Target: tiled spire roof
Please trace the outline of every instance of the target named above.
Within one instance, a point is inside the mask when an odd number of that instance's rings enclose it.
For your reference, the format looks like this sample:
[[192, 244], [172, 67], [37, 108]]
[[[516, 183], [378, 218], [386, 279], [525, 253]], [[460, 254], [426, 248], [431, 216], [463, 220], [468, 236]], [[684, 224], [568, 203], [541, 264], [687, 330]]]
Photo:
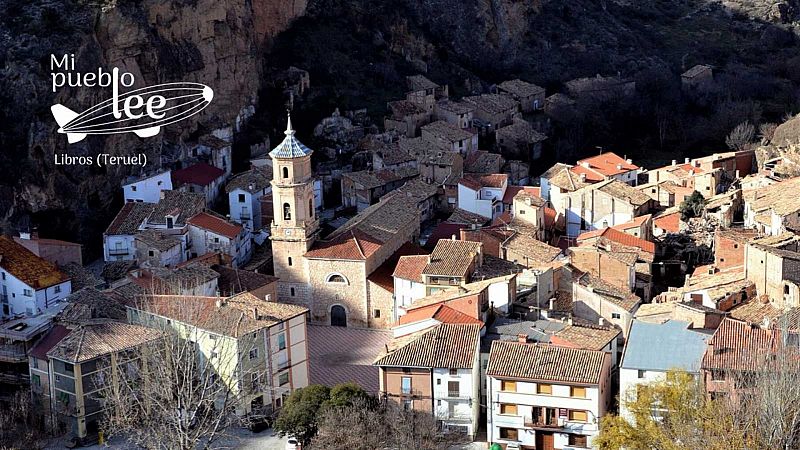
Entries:
[[287, 128], [284, 133], [286, 136], [282, 142], [269, 153], [274, 158], [297, 158], [311, 155], [313, 151], [297, 140], [295, 136], [295, 131], [292, 127], [290, 115], [287, 116]]

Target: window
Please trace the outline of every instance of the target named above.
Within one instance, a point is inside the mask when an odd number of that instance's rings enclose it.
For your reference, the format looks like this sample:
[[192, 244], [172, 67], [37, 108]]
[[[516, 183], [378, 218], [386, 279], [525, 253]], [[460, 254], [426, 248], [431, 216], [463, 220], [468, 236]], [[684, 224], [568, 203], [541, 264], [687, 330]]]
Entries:
[[277, 339], [278, 345], [279, 350], [283, 350], [287, 348], [286, 341], [286, 337], [284, 333], [282, 333], [277, 335]]
[[242, 193], [238, 194], [238, 199], [239, 203], [245, 203], [246, 199], [245, 201], [246, 198], [245, 194], [240, 194]]
[[645, 375], [646, 371], [644, 370], [638, 370], [637, 373], [637, 378], [641, 379], [645, 378]]
[[734, 249], [738, 249], [739, 245], [738, 247], [738, 244], [734, 244]]
[[547, 395], [552, 395], [552, 385], [548, 384], [543, 384], [539, 383], [541, 384], [537, 384], [537, 392], [538, 394]]
[[292, 266], [293, 264], [292, 257], [288, 257], [288, 266]]
[[219, 238], [217, 237], [214, 238], [214, 243], [219, 243]]
[[[58, 285], [54, 287], [54, 293], [60, 293], [61, 291], [61, 287], [62, 286]], [[788, 293], [788, 286], [786, 286], [787, 293]]]
[[574, 410], [570, 410], [569, 413], [568, 417], [569, 421], [582, 422], [587, 422], [588, 418], [588, 414], [586, 411]]
[[331, 283], [339, 283], [346, 284], [347, 280], [343, 275], [334, 273], [328, 275], [326, 282]]
[[295, 288], [291, 287], [293, 288], [290, 288], [290, 296], [294, 297], [295, 295]]
[[0, 278], [1, 276], [2, 280], [5, 280], [6, 279], [6, 275], [5, 272], [0, 272]]
[[288, 167], [283, 167], [282, 172], [283, 178], [288, 178], [289, 176], [289, 174]]
[[441, 385], [442, 380], [439, 378], [436, 379], [436, 384], [439, 385]]
[[174, 221], [173, 217], [166, 217], [166, 227], [170, 229], [174, 227]]
[[314, 209], [313, 202], [313, 198], [311, 199], [309, 199], [308, 208], [309, 213], [309, 217], [313, 219], [314, 215]]
[[259, 377], [258, 373], [251, 373], [251, 383], [253, 390], [254, 390], [258, 389], [258, 385]]
[[722, 370], [715, 369], [711, 371], [711, 377], [712, 381], [720, 381], [725, 380], [725, 372]]
[[502, 427], [499, 429], [500, 433], [500, 438], [506, 440], [518, 441], [518, 430], [513, 428], [506, 428]]
[[517, 405], [507, 404], [500, 404], [500, 414], [509, 415], [517, 415]]
[[508, 381], [505, 380], [501, 381], [501, 391], [510, 392], [516, 392], [516, 382], [514, 381]]
[[375, 318], [379, 318], [381, 317], [381, 313], [379, 309], [374, 309], [373, 312], [373, 317]]
[[283, 212], [284, 220], [291, 220], [291, 207], [289, 203], [284, 203], [283, 206]]
[[582, 398], [586, 398], [586, 388], [584, 387], [579, 387], [573, 386], [571, 387], [570, 388], [570, 395], [571, 397]]
[[448, 381], [448, 397], [459, 397], [460, 395], [460, 383], [457, 381]]
[[588, 447], [587, 436], [583, 435], [569, 434], [568, 439], [568, 445], [571, 446], [587, 448]]
[[30, 289], [23, 289], [23, 295], [28, 297], [32, 297], [33, 295], [33, 291]]
[[611, 313], [612, 319], [621, 319], [621, 314], [619, 313]]
[[70, 374], [74, 374], [74, 365], [70, 363], [65, 363], [64, 366], [65, 369], [65, 373]]
[[523, 215], [527, 212], [524, 210], [520, 210], [520, 214]]
[[40, 376], [36, 374], [32, 374], [32, 375], [31, 379], [33, 384], [36, 386], [41, 386], [41, 381]]
[[258, 358], [258, 349], [256, 348], [252, 348], [254, 349], [250, 349], [249, 354], [249, 359], [252, 360]]
[[449, 375], [453, 376], [457, 376], [458, 374], [458, 369], [454, 369], [453, 368], [449, 369]]
[[278, 380], [280, 387], [289, 383], [289, 374], [288, 372], [284, 372], [279, 375]]
[[154, 252], [153, 250], [149, 250], [148, 253], [149, 256], [152, 257], [154, 256]]
[[788, 295], [789, 293], [789, 285], [785, 285], [784, 288], [784, 295]]
[[136, 185], [132, 185], [131, 188], [132, 191], [135, 192], [137, 191], [137, 187]]
[[413, 410], [413, 400], [407, 399], [403, 401], [403, 408], [406, 412], [407, 411]]
[[401, 393], [404, 394], [411, 394], [411, 384], [412, 380], [411, 377], [402, 377], [401, 380]]

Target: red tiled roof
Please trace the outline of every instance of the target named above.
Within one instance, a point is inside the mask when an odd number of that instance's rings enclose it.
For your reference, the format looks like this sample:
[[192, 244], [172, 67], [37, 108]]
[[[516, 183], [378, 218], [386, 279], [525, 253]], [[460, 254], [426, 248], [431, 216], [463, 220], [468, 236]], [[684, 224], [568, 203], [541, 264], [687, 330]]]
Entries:
[[605, 352], [555, 346], [556, 345], [523, 343], [512, 341], [493, 341], [491, 347], [488, 364], [486, 371], [486, 375], [502, 378], [515, 378], [585, 384], [596, 384], [600, 382], [605, 360], [608, 356]]
[[452, 308], [443, 303], [439, 303], [412, 310], [398, 319], [398, 324], [403, 325], [417, 322], [429, 319], [434, 319], [441, 323], [456, 324], [478, 324], [482, 326], [483, 322], [479, 320]]
[[616, 229], [621, 231], [633, 228], [640, 228], [644, 222], [651, 218], [653, 216], [650, 214], [641, 216], [635, 217], [632, 221], [617, 225], [614, 225], [612, 228]]
[[473, 324], [440, 324], [421, 333], [395, 339], [387, 345], [388, 352], [384, 352], [375, 360], [374, 365], [379, 366], [409, 367], [450, 368], [472, 368], [480, 339], [480, 326]]
[[688, 172], [693, 170], [695, 174], [700, 174], [705, 172], [702, 168], [694, 166], [691, 164], [681, 164], [677, 166]]
[[66, 326], [55, 324], [48, 332], [43, 339], [38, 342], [30, 351], [30, 355], [38, 359], [47, 360], [47, 352], [57, 345], [57, 344], [71, 332]]
[[493, 220], [490, 225], [491, 226], [493, 227], [498, 226], [503, 226], [508, 224], [512, 222], [513, 218], [510, 212], [504, 212]]
[[353, 229], [336, 236], [332, 241], [320, 241], [310, 250], [305, 254], [305, 258], [352, 260], [365, 260], [381, 248], [383, 243], [369, 235], [357, 229]]
[[544, 207], [544, 221], [546, 229], [552, 229], [556, 226], [556, 221], [557, 213], [555, 209], [547, 207]]
[[220, 217], [215, 216], [205, 212], [202, 212], [186, 220], [188, 223], [215, 233], [232, 239], [239, 235], [243, 228], [239, 225], [231, 223]]
[[0, 267], [27, 285], [36, 290], [59, 284], [68, 280], [69, 278], [65, 273], [58, 269], [56, 265], [37, 256], [32, 252], [23, 246], [6, 236], [0, 236]]
[[[612, 152], [607, 152], [599, 155], [584, 159], [578, 161], [576, 167], [581, 166], [585, 163], [588, 163], [589, 167], [607, 176], [611, 176], [639, 169], [638, 166], [629, 163], [624, 159]], [[616, 167], [618, 166], [622, 167], [619, 169]]]
[[507, 184], [508, 176], [507, 174], [487, 174], [483, 175], [473, 174], [468, 174], [463, 176], [459, 183], [476, 191], [482, 187], [495, 188], [501, 188], [502, 186]]
[[630, 247], [635, 247], [652, 254], [655, 254], [655, 243], [648, 241], [609, 227], [602, 229], [586, 232], [578, 236], [577, 241], [579, 242], [595, 238], [603, 237], [617, 243]]
[[680, 231], [679, 222], [680, 224], [680, 213], [677, 211], [672, 213], [659, 216], [653, 220], [655, 226], [668, 232], [676, 233]]
[[721, 323], [708, 342], [708, 347], [703, 358], [702, 369], [751, 370], [764, 369], [770, 355], [776, 351], [778, 330], [767, 330], [733, 319], [725, 318]]
[[416, 255], [412, 256], [404, 256], [400, 257], [392, 276], [395, 277], [422, 283], [422, 273], [428, 263], [429, 258], [428, 255]]
[[388, 259], [378, 268], [369, 275], [368, 279], [379, 286], [393, 293], [394, 287], [393, 272], [396, 272], [396, 268], [399, 264], [400, 260], [405, 257], [411, 257], [426, 256], [427, 252], [419, 246], [413, 243], [406, 242]]
[[503, 203], [508, 204], [512, 204], [514, 198], [520, 191], [524, 191], [534, 196], [541, 197], [541, 192], [539, 187], [523, 186], [508, 186], [502, 200]]
[[450, 239], [454, 234], [457, 239], [460, 235], [460, 230], [469, 227], [466, 225], [447, 222], [441, 222], [433, 230], [427, 240], [425, 246], [427, 248], [434, 248], [440, 239]]
[[172, 179], [174, 183], [183, 184], [193, 184], [202, 186], [206, 186], [210, 184], [215, 180], [221, 177], [226, 173], [223, 170], [205, 163], [198, 163], [191, 166], [181, 169], [172, 172]]
[[598, 182], [606, 180], [605, 179], [604, 175], [595, 169], [591, 168], [587, 168], [579, 165], [570, 168], [571, 172], [579, 176], [581, 175], [585, 175], [585, 181], [591, 183]]

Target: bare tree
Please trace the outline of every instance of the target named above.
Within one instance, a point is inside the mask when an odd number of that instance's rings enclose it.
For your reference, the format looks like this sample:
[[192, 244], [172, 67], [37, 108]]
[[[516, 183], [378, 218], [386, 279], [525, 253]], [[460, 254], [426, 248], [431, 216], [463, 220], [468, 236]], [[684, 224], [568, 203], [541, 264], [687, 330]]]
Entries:
[[311, 449], [348, 448], [394, 448], [428, 450], [446, 450], [457, 444], [469, 442], [465, 434], [443, 431], [436, 417], [429, 413], [405, 409], [393, 402], [377, 405], [364, 398], [360, 398], [345, 406], [328, 408], [323, 411], [318, 426], [318, 432], [311, 442]]
[[776, 123], [764, 123], [759, 126], [759, 135], [762, 145], [766, 145], [772, 141], [775, 131], [778, 126]]
[[242, 424], [239, 412], [246, 394], [260, 390], [257, 380], [265, 376], [256, 370], [248, 368], [244, 362], [255, 341], [247, 336], [236, 339], [226, 336], [213, 336], [200, 328], [187, 325], [209, 319], [205, 310], [191, 297], [175, 297], [172, 318], [179, 314], [179, 320], [168, 320], [146, 305], [138, 307], [136, 322], [159, 329], [163, 332], [162, 338], [155, 343], [104, 362], [94, 381], [98, 387], [98, 400], [102, 402], [106, 415], [103, 428], [108, 436], [119, 435], [135, 446], [151, 449], [182, 449], [210, 448], [221, 439], [232, 426]]
[[755, 133], [755, 128], [749, 121], [745, 121], [736, 126], [728, 135], [725, 140], [726, 145], [732, 150], [743, 150], [747, 149], [751, 146]]
[[33, 449], [44, 448], [45, 439], [48, 435], [45, 424], [44, 419], [36, 414], [37, 410], [36, 405], [32, 404], [30, 393], [26, 391], [19, 391], [13, 395], [9, 403], [0, 408], [0, 449], [4, 450], [19, 449]]

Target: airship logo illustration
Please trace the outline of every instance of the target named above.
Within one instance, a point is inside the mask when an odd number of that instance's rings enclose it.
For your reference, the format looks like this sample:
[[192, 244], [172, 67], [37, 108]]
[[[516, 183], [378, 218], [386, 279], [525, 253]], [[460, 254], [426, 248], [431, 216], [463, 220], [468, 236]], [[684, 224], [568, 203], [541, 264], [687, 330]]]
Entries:
[[59, 127], [58, 132], [67, 135], [69, 143], [79, 142], [88, 135], [117, 134], [131, 132], [143, 138], [157, 135], [163, 126], [185, 119], [201, 111], [210, 104], [214, 94], [211, 88], [203, 84], [190, 82], [175, 82], [146, 87], [118, 94], [115, 86], [112, 97], [80, 113], [74, 111], [60, 104], [51, 106], [51, 111]]

